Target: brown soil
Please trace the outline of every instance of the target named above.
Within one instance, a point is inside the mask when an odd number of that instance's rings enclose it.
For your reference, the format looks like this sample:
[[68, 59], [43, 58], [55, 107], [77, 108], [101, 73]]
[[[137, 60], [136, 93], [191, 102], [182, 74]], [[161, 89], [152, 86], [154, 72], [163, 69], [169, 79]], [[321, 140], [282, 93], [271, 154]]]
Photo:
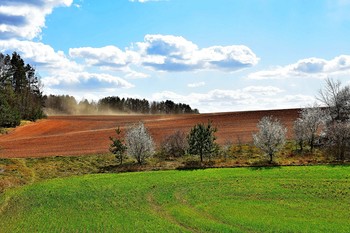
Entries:
[[191, 115], [139, 115], [93, 116], [53, 116], [43, 120], [17, 128], [8, 134], [0, 136], [0, 157], [4, 158], [9, 157], [33, 157], [87, 155], [87, 154], [106, 153], [110, 143], [109, 136], [115, 136], [115, 129], [118, 125], [124, 132], [127, 126], [138, 121], [143, 121], [158, 145], [167, 135], [171, 134], [177, 130], [181, 130], [187, 133], [197, 123], [207, 123], [209, 119], [218, 130], [216, 134], [218, 144], [224, 144], [229, 141], [233, 143], [242, 142], [252, 142], [252, 133], [257, 131], [256, 126], [257, 122], [264, 116], [273, 116], [279, 118], [284, 125], [288, 128], [288, 137], [291, 137], [293, 121], [297, 118], [299, 109], [291, 109], [287, 110], [254, 111], [244, 112], [218, 113]]

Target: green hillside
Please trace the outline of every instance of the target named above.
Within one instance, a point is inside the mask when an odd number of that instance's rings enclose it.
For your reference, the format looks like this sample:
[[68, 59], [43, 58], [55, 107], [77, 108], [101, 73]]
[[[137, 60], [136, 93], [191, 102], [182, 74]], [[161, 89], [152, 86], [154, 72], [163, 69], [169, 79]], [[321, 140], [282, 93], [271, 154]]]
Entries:
[[215, 169], [184, 171], [171, 171], [113, 174], [89, 175], [51, 180], [7, 191], [0, 199], [0, 232], [207, 232], [350, 232], [350, 166], [315, 166], [310, 167], [241, 168], [229, 169]]

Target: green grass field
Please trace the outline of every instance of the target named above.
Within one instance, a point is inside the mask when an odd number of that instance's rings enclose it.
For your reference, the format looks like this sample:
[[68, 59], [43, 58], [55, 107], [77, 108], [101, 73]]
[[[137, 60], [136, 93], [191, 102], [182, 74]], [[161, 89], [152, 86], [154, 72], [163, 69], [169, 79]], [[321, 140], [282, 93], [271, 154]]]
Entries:
[[133, 173], [89, 175], [55, 179], [9, 190], [0, 197], [0, 232], [195, 232], [350, 232], [350, 166], [311, 166], [307, 167], [244, 168], [183, 171], [168, 171]]

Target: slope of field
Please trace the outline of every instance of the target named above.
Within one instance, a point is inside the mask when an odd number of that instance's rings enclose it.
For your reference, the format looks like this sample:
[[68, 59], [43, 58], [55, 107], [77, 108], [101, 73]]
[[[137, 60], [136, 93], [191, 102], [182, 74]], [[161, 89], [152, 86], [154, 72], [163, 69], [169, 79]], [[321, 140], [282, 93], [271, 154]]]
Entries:
[[243, 142], [248, 142], [252, 141], [252, 132], [256, 132], [256, 123], [264, 116], [274, 116], [280, 119], [288, 128], [290, 137], [293, 122], [298, 116], [299, 109], [291, 109], [289, 110], [282, 110], [260, 111], [207, 114], [189, 115], [128, 115], [106, 116], [54, 116], [16, 129], [9, 134], [0, 136], [0, 157], [31, 157], [50, 156], [73, 155], [82, 155], [107, 152], [110, 143], [109, 136], [115, 136], [115, 127], [120, 126], [122, 130], [129, 125], [139, 121], [143, 121], [158, 145], [167, 136], [177, 130], [181, 130], [186, 133], [197, 123], [207, 123], [210, 119], [218, 129], [217, 136], [219, 144], [223, 144], [228, 141], [235, 143], [239, 139]]
[[172, 171], [92, 175], [51, 180], [6, 192], [5, 201], [0, 199], [0, 232], [24, 232], [350, 232], [350, 190], [350, 166], [315, 166], [313, 167], [289, 167], [257, 169], [247, 168], [198, 170], [192, 171]]

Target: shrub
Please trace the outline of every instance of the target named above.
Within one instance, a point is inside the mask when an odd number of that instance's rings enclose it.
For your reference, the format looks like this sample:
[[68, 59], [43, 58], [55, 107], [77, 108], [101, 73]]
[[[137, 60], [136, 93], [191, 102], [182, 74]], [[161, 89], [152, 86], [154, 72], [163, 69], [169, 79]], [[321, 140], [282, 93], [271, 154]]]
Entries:
[[188, 147], [188, 143], [187, 142], [185, 133], [181, 131], [177, 130], [176, 132], [170, 135], [165, 138], [161, 145], [161, 152], [164, 156], [163, 157], [167, 159], [172, 158], [178, 158], [184, 156]]

